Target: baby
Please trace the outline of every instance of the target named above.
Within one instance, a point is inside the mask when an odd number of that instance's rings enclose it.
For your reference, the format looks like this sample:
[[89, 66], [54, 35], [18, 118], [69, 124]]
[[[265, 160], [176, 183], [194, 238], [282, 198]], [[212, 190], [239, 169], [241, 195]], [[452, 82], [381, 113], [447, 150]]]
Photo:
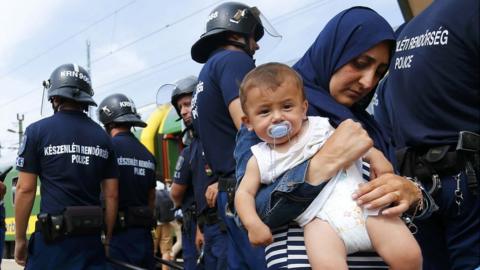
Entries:
[[[268, 244], [272, 242], [272, 235], [268, 226], [262, 221], [255, 209], [255, 196], [261, 184], [270, 184], [283, 173], [309, 159], [318, 151], [334, 130], [326, 117], [306, 117], [308, 104], [304, 93], [302, 80], [298, 73], [286, 65], [278, 63], [269, 63], [257, 67], [246, 75], [240, 87], [240, 100], [245, 116], [241, 119], [249, 130], [253, 130], [263, 142], [251, 147], [253, 155], [248, 162], [245, 174], [236, 192], [235, 205], [240, 219], [247, 230], [250, 242]], [[312, 269], [347, 269], [346, 255], [359, 251], [368, 251], [373, 249], [390, 265], [391, 269], [412, 269], [411, 264], [420, 266], [415, 261], [422, 262], [418, 257], [406, 257], [402, 254], [404, 250], [419, 249], [418, 245], [409, 230], [399, 217], [389, 217], [378, 215], [378, 211], [361, 209], [351, 197], [359, 184], [365, 182], [362, 176], [362, 161], [358, 160], [348, 168], [342, 170], [327, 183], [321, 192], [301, 215], [294, 219], [304, 228], [307, 253]]]

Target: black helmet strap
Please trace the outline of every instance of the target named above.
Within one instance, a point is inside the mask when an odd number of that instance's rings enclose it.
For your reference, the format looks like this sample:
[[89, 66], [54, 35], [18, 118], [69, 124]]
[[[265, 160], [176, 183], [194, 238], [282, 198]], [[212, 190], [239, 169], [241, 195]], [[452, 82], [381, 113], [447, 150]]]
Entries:
[[231, 45], [243, 50], [246, 53], [252, 57], [253, 57], [254, 53], [254, 51], [252, 51], [248, 43], [249, 41], [249, 37], [248, 35], [244, 35], [245, 41], [246, 43], [239, 42], [234, 40], [227, 39], [226, 44]]
[[194, 128], [192, 124], [188, 125], [187, 125], [185, 129], [181, 132], [180, 137], [182, 137], [188, 132], [190, 137], [196, 137], [196, 134]]

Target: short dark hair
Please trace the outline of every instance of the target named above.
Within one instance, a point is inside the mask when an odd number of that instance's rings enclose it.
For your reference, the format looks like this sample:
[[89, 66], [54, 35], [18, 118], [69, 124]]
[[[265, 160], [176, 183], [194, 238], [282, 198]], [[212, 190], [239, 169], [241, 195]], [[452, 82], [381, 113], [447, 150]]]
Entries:
[[240, 86], [239, 95], [242, 109], [246, 114], [246, 108], [247, 94], [248, 90], [257, 87], [262, 87], [266, 89], [276, 90], [286, 79], [291, 78], [295, 80], [297, 88], [301, 90], [302, 97], [304, 101], [306, 99], [304, 91], [303, 80], [299, 73], [292, 68], [285, 64], [276, 62], [272, 62], [260, 65], [249, 72], [244, 78]]

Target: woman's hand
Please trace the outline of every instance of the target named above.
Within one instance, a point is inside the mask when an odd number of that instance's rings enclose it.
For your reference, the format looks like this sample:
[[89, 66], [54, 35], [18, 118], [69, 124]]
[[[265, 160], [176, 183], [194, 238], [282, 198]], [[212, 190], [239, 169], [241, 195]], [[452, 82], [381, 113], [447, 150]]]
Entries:
[[307, 182], [313, 185], [317, 185], [321, 183], [326, 179], [330, 179], [332, 177], [340, 170], [348, 167], [356, 160], [362, 157], [373, 145], [373, 141], [359, 123], [355, 122], [351, 119], [347, 119], [340, 124], [317, 153], [311, 159], [308, 172]]
[[409, 209], [412, 204], [419, 202], [422, 198], [421, 190], [411, 181], [403, 177], [390, 173], [386, 173], [368, 182], [369, 183], [360, 184], [358, 190], [351, 197], [357, 201], [358, 205], [366, 207], [368, 209], [383, 209], [381, 214], [391, 216], [398, 216]]

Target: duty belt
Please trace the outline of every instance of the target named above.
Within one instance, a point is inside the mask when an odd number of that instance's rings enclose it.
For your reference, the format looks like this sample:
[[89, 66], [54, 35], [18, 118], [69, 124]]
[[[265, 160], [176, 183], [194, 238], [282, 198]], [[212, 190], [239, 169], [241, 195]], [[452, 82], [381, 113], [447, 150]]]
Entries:
[[115, 232], [129, 228], [135, 228], [133, 227], [142, 228], [146, 228], [150, 229], [154, 227], [155, 223], [155, 220], [153, 215], [153, 211], [149, 207], [145, 206], [138, 207], [129, 207], [125, 209], [118, 211], [117, 218], [115, 226]]
[[441, 187], [440, 178], [442, 176], [458, 174], [464, 170], [467, 177], [468, 186], [474, 194], [478, 194], [478, 186], [477, 173], [480, 173], [479, 168], [480, 158], [479, 160], [480, 146], [480, 135], [472, 132], [463, 131], [459, 133], [459, 138], [456, 145], [427, 146], [411, 148], [404, 148], [397, 151], [397, 161], [402, 175], [412, 177], [429, 186], [429, 193], [433, 195]]
[[196, 211], [196, 207], [193, 205], [190, 207], [182, 210], [183, 217], [184, 221], [186, 219], [195, 219], [197, 215]]
[[197, 217], [197, 221], [201, 229], [203, 226], [204, 225], [212, 225], [220, 222], [221, 221], [217, 213], [217, 209], [215, 208], [208, 208], [203, 211]]
[[58, 215], [53, 215], [46, 213], [38, 213], [36, 225], [35, 223], [36, 230], [41, 232], [47, 244], [63, 238], [66, 236], [91, 235], [100, 234], [103, 226], [103, 212], [100, 206], [73, 206], [71, 207], [67, 207], [63, 213]]
[[222, 221], [218, 215], [216, 206], [213, 208], [209, 208], [205, 209], [202, 213], [197, 216], [197, 220], [198, 226], [201, 232], [203, 233], [203, 229], [204, 225], [211, 225], [218, 224], [219, 228], [221, 232], [226, 233], [226, 226], [224, 222]]

